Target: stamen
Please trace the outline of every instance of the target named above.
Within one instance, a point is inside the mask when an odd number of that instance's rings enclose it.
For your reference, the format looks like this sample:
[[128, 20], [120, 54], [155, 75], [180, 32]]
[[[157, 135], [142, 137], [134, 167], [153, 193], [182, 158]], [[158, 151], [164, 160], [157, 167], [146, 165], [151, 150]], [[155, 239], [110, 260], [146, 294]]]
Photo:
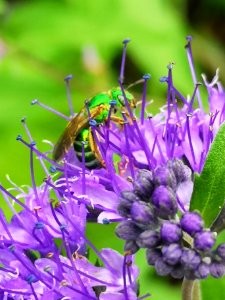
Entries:
[[123, 268], [123, 276], [124, 292], [124, 296], [125, 300], [129, 300], [127, 287], [126, 276], [127, 260], [127, 254], [124, 255]]
[[1, 209], [0, 210], [0, 221], [5, 231], [9, 237], [12, 242], [14, 242], [14, 240], [8, 228], [5, 220], [4, 215]]
[[[192, 78], [195, 86], [197, 84], [196, 71], [195, 73], [194, 62], [192, 53], [192, 49], [191, 44], [192, 38], [191, 36], [187, 36], [186, 38], [188, 43], [187, 44], [185, 47], [187, 51], [186, 50], [190, 69], [191, 70]], [[197, 98], [199, 107], [202, 112], [203, 112], [203, 107], [201, 98], [199, 90], [197, 90], [196, 93]]]
[[[83, 196], [79, 198], [80, 197], [77, 197], [70, 193], [69, 197], [79, 202], [80, 203], [84, 204], [88, 206], [88, 205], [92, 205], [91, 201], [84, 197]], [[60, 193], [60, 189], [58, 188], [54, 185], [48, 181], [46, 181], [47, 184], [53, 188], [53, 190], [58, 191], [56, 192]], [[104, 208], [104, 211], [115, 213], [116, 213], [116, 211], [112, 209], [110, 209]], [[95, 208], [102, 209], [102, 206], [97, 204], [95, 204]], [[68, 193], [65, 193], [65, 197], [67, 194]]]
[[114, 100], [110, 101], [110, 106], [108, 115], [106, 123], [106, 147], [108, 147], [109, 143], [109, 136], [110, 120], [112, 112], [112, 111], [117, 103], [117, 101], [113, 99]]
[[201, 155], [198, 169], [198, 173], [200, 174], [202, 170], [205, 158], [205, 151], [204, 149], [201, 153]]
[[[111, 287], [115, 287], [119, 285], [111, 283], [110, 283], [103, 280], [97, 278], [93, 276], [88, 274], [89, 273], [85, 273], [78, 269], [79, 270], [77, 270], [79, 274], [83, 276], [92, 280], [94, 280], [104, 285], [110, 286]], [[72, 267], [64, 263], [62, 263], [62, 266], [70, 270], [73, 270]]]
[[38, 278], [38, 280], [44, 283], [44, 285], [51, 290], [51, 285], [49, 285], [49, 283], [45, 281], [42, 274], [36, 269], [35, 268], [31, 263], [26, 256], [22, 255], [19, 255], [18, 250], [17, 252], [14, 246], [11, 246], [9, 249], [11, 252], [16, 258], [23, 266], [26, 269], [32, 274]]
[[103, 148], [103, 146], [99, 140], [99, 139], [97, 135], [98, 131], [97, 130], [97, 123], [96, 121], [92, 119], [92, 120], [89, 121], [89, 125], [91, 126], [94, 140], [96, 143], [102, 158], [103, 158], [104, 163], [105, 161], [105, 152]]
[[[145, 155], [148, 162], [149, 168], [150, 169], [152, 169], [153, 164], [157, 163], [156, 162], [156, 161], [153, 156], [152, 151], [148, 148], [150, 147], [147, 147], [145, 140], [139, 128], [137, 123], [136, 118], [133, 118], [133, 123], [136, 130], [138, 134], [139, 139], [139, 143], [142, 144], [144, 152], [145, 152]], [[151, 162], [152, 160], [152, 164]]]
[[82, 142], [82, 195], [85, 195], [86, 193], [86, 187], [85, 172], [85, 149], [84, 149], [86, 142]]
[[175, 146], [177, 140], [178, 134], [177, 136], [178, 127], [180, 127], [176, 125], [173, 135], [174, 137], [172, 141], [171, 150], [170, 157], [173, 158]]
[[132, 154], [130, 150], [130, 146], [129, 141], [127, 130], [127, 121], [124, 121], [124, 130], [126, 145], [127, 153], [129, 161], [129, 166], [132, 179], [134, 179], [135, 178], [133, 164], [133, 159]]
[[151, 76], [148, 74], [146, 74], [143, 76], [144, 82], [142, 97], [142, 101], [141, 114], [141, 122], [142, 126], [144, 122], [145, 109], [146, 101], [147, 88], [147, 84], [148, 78], [149, 80]]
[[74, 114], [74, 111], [72, 103], [71, 95], [70, 84], [69, 84], [71, 79], [73, 78], [73, 75], [69, 75], [64, 78], [66, 85], [66, 90], [68, 103], [70, 111], [70, 114], [73, 118]]
[[61, 231], [63, 230], [68, 236], [69, 234], [69, 233], [67, 229], [66, 230], [66, 225], [61, 223], [56, 214], [55, 210], [53, 206], [53, 204], [54, 203], [50, 202], [50, 206], [52, 214], [56, 222], [61, 230]]
[[188, 102], [186, 98], [173, 86], [172, 89], [174, 91], [175, 95], [177, 95], [180, 100], [186, 105], [188, 105]]
[[82, 280], [81, 279], [74, 262], [68, 243], [65, 238], [64, 230], [62, 230], [62, 237], [65, 248], [67, 255], [68, 258], [70, 259], [71, 265], [75, 274], [76, 280], [78, 281], [81, 288], [84, 293], [84, 294], [89, 295], [89, 293]]
[[[121, 151], [120, 147], [117, 146], [117, 145], [110, 141], [109, 140], [106, 134], [106, 137], [96, 125], [95, 128], [96, 131], [99, 135], [100, 136], [106, 141], [106, 149], [108, 145], [109, 145], [115, 148], [115, 149], [119, 154]], [[107, 133], [109, 136], [109, 130], [107, 130]], [[108, 139], [108, 143], [107, 144], [107, 139]]]
[[184, 206], [181, 200], [178, 195], [176, 195], [176, 199], [178, 204], [180, 207], [181, 211], [186, 212], [187, 211]]
[[[96, 300], [97, 300], [97, 299], [86, 293], [80, 290], [75, 288], [67, 283], [65, 280], [63, 281], [60, 279], [54, 274], [52, 274], [46, 267], [46, 270], [45, 271], [53, 278], [59, 283], [62, 285], [60, 286], [66, 286], [67, 288], [72, 290], [79, 294], [84, 296], [88, 298], [86, 299]], [[66, 265], [62, 263], [65, 267], [70, 267]], [[62, 300], [64, 299], [63, 297]]]
[[21, 122], [23, 126], [30, 141], [31, 143], [33, 140], [33, 139], [31, 135], [30, 131], [27, 126], [26, 121], [26, 117], [23, 117], [21, 120]]
[[68, 117], [60, 112], [59, 112], [52, 108], [40, 102], [40, 101], [36, 99], [32, 101], [31, 104], [31, 105], [35, 105], [36, 104], [43, 108], [64, 119], [68, 121], [70, 121], [70, 117]]
[[192, 96], [190, 101], [188, 105], [187, 112], [188, 114], [192, 112], [193, 108], [193, 104], [194, 102], [195, 96], [200, 85], [202, 85], [202, 84], [198, 82], [195, 84], [195, 88]]
[[40, 201], [37, 191], [37, 189], [35, 181], [34, 172], [33, 157], [33, 149], [34, 144], [31, 144], [30, 153], [30, 173], [31, 177], [32, 185], [36, 200], [37, 204], [40, 205]]
[[17, 221], [22, 225], [20, 226], [24, 227], [23, 221], [21, 217], [20, 216], [20, 215], [15, 209], [8, 198], [6, 194], [1, 190], [2, 195], [7, 204], [7, 207], [9, 207], [13, 214], [17, 219]]
[[36, 293], [32, 284], [31, 282], [30, 284], [30, 288], [31, 286], [32, 293], [35, 299], [36, 300], [38, 300], [38, 297]]
[[155, 131], [154, 127], [152, 123], [151, 116], [148, 117], [150, 125], [150, 126], [154, 136], [155, 136], [156, 144], [159, 151], [162, 162], [165, 163], [166, 161], [166, 160], [162, 152], [162, 150], [160, 144], [158, 140], [158, 136], [155, 132]]
[[186, 118], [187, 131], [189, 143], [192, 157], [194, 165], [196, 165], [196, 162], [194, 150], [191, 137], [190, 127], [189, 122], [189, 118], [193, 115], [188, 114], [187, 113]]
[[124, 98], [125, 105], [131, 118], [135, 117], [134, 116], [129, 103], [127, 99], [125, 91], [121, 81], [119, 79], [118, 81], [119, 85], [122, 92], [122, 94]]
[[123, 43], [124, 46], [123, 49], [122, 57], [121, 66], [119, 79], [121, 82], [122, 84], [124, 80], [125, 61], [126, 59], [126, 51], [127, 45], [130, 41], [130, 39], [128, 38], [124, 40]]

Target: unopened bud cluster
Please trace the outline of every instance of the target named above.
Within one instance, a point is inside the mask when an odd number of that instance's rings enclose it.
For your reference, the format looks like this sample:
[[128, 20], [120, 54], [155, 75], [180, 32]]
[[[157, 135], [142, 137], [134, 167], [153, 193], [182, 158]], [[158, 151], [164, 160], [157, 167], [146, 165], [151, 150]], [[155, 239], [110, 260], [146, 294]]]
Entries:
[[125, 251], [136, 252], [141, 248], [147, 249], [146, 255], [148, 264], [154, 266], [157, 273], [161, 276], [170, 275], [175, 278], [181, 278], [185, 277], [189, 279], [201, 278], [205, 278], [210, 274], [214, 277], [218, 278], [225, 274], [225, 244], [219, 245], [216, 250], [212, 250], [216, 240], [216, 234], [204, 228], [204, 223], [200, 215], [195, 212], [185, 212], [180, 219], [177, 217], [178, 208], [176, 192], [180, 184], [191, 180], [191, 170], [179, 160], [168, 161], [167, 166], [162, 166], [153, 171], [144, 170], [140, 170], [134, 182], [134, 187], [132, 191], [126, 191], [122, 192], [118, 210], [121, 216], [125, 218], [116, 228], [116, 233], [118, 237], [126, 241], [125, 247]]

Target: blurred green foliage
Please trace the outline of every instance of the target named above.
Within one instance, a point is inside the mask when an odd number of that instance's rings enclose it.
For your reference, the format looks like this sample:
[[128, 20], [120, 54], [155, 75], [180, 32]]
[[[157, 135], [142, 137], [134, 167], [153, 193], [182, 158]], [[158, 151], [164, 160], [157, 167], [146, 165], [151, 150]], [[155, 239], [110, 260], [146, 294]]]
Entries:
[[[188, 17], [187, 10], [192, 1], [176, 0], [172, 1], [126, 0], [114, 0], [110, 1], [100, 0], [48, 0], [10, 1], [0, 0], [0, 130], [1, 134], [0, 143], [1, 154], [0, 163], [0, 179], [8, 188], [9, 184], [4, 177], [8, 173], [17, 184], [31, 184], [29, 172], [29, 151], [21, 144], [15, 140], [18, 133], [25, 134], [20, 122], [22, 116], [27, 116], [27, 123], [39, 150], [49, 150], [48, 146], [42, 143], [43, 138], [55, 142], [66, 124], [64, 120], [36, 106], [30, 107], [31, 100], [36, 99], [68, 115], [69, 111], [66, 99], [66, 94], [63, 80], [66, 75], [73, 73], [75, 77], [72, 82], [72, 95], [75, 111], [81, 108], [85, 99], [100, 91], [106, 90], [117, 85], [122, 49], [122, 40], [129, 36], [132, 40], [128, 47], [128, 56], [126, 68], [126, 82], [130, 83], [140, 78], [144, 74], [149, 72], [152, 76], [148, 90], [148, 99], [155, 99], [151, 112], [156, 112], [161, 104], [165, 103], [166, 86], [159, 83], [159, 78], [167, 73], [166, 65], [170, 62], [175, 62], [174, 75], [174, 80], [178, 89], [184, 94], [192, 94], [193, 86], [184, 49], [186, 34], [192, 34], [196, 37], [194, 41], [194, 50], [198, 73], [203, 71], [212, 76], [217, 66], [222, 67], [221, 77], [224, 81], [225, 69], [223, 43], [202, 30], [198, 32], [188, 24]], [[158, 278], [152, 270], [146, 266], [144, 253], [140, 253], [136, 259], [141, 269], [141, 275], [140, 280], [142, 293], [150, 291], [153, 295], [152, 299], [180, 299], [180, 283], [166, 279]], [[111, 246], [122, 251], [122, 242], [114, 237], [112, 226], [104, 227], [91, 224], [88, 228], [88, 235], [98, 248]], [[211, 279], [204, 282], [203, 287], [204, 300], [213, 298], [207, 297], [206, 291], [208, 287], [212, 293], [216, 289], [218, 294], [225, 286], [223, 280], [217, 281]], [[35, 169], [37, 184], [41, 183], [44, 175], [36, 162]], [[141, 91], [140, 87], [133, 91], [138, 95]]]

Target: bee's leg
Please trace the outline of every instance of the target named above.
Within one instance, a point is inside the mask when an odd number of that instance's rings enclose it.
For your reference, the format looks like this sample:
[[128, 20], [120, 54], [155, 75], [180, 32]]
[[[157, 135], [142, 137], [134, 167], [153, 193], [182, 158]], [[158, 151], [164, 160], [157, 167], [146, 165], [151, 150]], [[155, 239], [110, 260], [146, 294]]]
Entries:
[[101, 165], [104, 167], [106, 166], [105, 161], [103, 159], [96, 142], [94, 139], [91, 127], [89, 129], [89, 141], [90, 147], [92, 151], [95, 155], [95, 156]]
[[110, 117], [110, 120], [117, 124], [119, 124], [121, 126], [125, 125], [124, 124], [124, 120], [123, 119], [113, 115]]

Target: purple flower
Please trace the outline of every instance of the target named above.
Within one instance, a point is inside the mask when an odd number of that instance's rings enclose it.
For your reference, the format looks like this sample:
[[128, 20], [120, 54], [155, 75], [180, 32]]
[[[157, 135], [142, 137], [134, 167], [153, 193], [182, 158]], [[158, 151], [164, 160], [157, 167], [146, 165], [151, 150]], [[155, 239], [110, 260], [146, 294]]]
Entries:
[[[220, 126], [224, 120], [224, 90], [218, 82], [218, 73], [211, 84], [203, 77], [209, 96], [210, 115], [204, 111], [199, 91], [199, 85], [194, 79], [194, 89], [189, 97], [183, 96], [173, 83], [172, 64], [168, 65], [168, 74], [160, 80], [167, 86], [167, 95], [165, 104], [155, 116], [146, 115], [148, 104], [146, 91], [148, 75], [143, 76], [144, 85], [139, 118], [134, 107], [138, 105], [134, 99], [129, 102], [128, 92], [124, 90], [123, 83], [126, 47], [129, 40], [125, 40], [119, 81], [120, 91], [120, 98], [112, 100], [104, 109], [104, 113], [91, 114], [87, 104], [85, 113], [88, 131], [95, 139], [88, 142], [93, 146], [89, 149], [96, 162], [96, 167], [91, 170], [91, 165], [85, 159], [85, 142], [81, 140], [81, 152], [74, 151], [76, 141], [71, 136], [71, 149], [65, 149], [65, 154], [60, 163], [52, 160], [47, 153], [41, 153], [32, 138], [24, 120], [23, 125], [27, 133], [29, 143], [20, 136], [16, 139], [29, 148], [32, 187], [26, 192], [13, 184], [13, 190], [18, 192], [16, 197], [0, 185], [4, 199], [14, 213], [9, 223], [0, 211], [0, 222], [1, 236], [0, 256], [2, 265], [0, 271], [0, 295], [11, 299], [26, 298], [57, 300], [66, 297], [73, 299], [127, 300], [137, 299], [137, 285], [138, 269], [134, 264], [133, 254], [145, 247], [147, 263], [155, 268], [156, 272], [162, 276], [170, 275], [175, 278], [199, 279], [205, 278], [210, 274], [217, 278], [224, 275], [225, 267], [223, 243], [214, 250], [211, 249], [216, 241], [213, 233], [205, 228], [201, 216], [197, 213], [188, 211], [193, 188], [193, 172], [201, 173], [212, 142]], [[124, 256], [109, 248], [98, 251], [85, 234], [87, 221], [100, 222], [102, 226], [115, 222], [119, 223], [116, 228], [116, 235], [125, 241]], [[35, 183], [33, 163], [34, 154], [38, 157], [46, 176], [45, 182], [39, 187]], [[86, 257], [87, 249], [94, 252], [103, 266], [93, 265]], [[192, 77], [196, 78], [191, 57], [191, 42], [189, 38], [187, 48]], [[16, 212], [10, 201], [16, 202], [22, 208], [21, 212]], [[71, 75], [65, 78], [68, 93]], [[69, 121], [70, 117], [65, 116], [51, 109], [47, 108]], [[72, 107], [69, 95], [69, 106], [73, 117]], [[52, 164], [48, 171], [45, 161]], [[31, 103], [43, 106], [38, 100]], [[118, 164], [113, 160], [116, 153]], [[55, 180], [56, 173], [60, 172], [59, 177]], [[117, 108], [118, 100], [122, 106]], [[198, 107], [194, 104], [196, 98]], [[114, 121], [119, 119], [119, 125]]]
[[177, 204], [175, 194], [171, 188], [163, 185], [161, 185], [155, 189], [152, 195], [151, 202], [154, 206], [156, 209], [157, 213], [161, 218], [166, 219], [175, 215], [177, 211]]
[[201, 231], [203, 232], [198, 232], [194, 237], [194, 244], [195, 248], [199, 250], [206, 251], [211, 249], [215, 243], [215, 234], [209, 231]]
[[203, 227], [204, 224], [202, 219], [200, 215], [198, 213], [192, 212], [186, 212], [182, 217], [180, 222], [181, 224], [182, 229], [191, 235], [193, 235], [196, 233], [201, 231]]
[[172, 243], [177, 242], [181, 239], [182, 235], [182, 233], [181, 229], [179, 225], [171, 222], [163, 222], [163, 223], [161, 226], [160, 233], [161, 237], [164, 242]]

